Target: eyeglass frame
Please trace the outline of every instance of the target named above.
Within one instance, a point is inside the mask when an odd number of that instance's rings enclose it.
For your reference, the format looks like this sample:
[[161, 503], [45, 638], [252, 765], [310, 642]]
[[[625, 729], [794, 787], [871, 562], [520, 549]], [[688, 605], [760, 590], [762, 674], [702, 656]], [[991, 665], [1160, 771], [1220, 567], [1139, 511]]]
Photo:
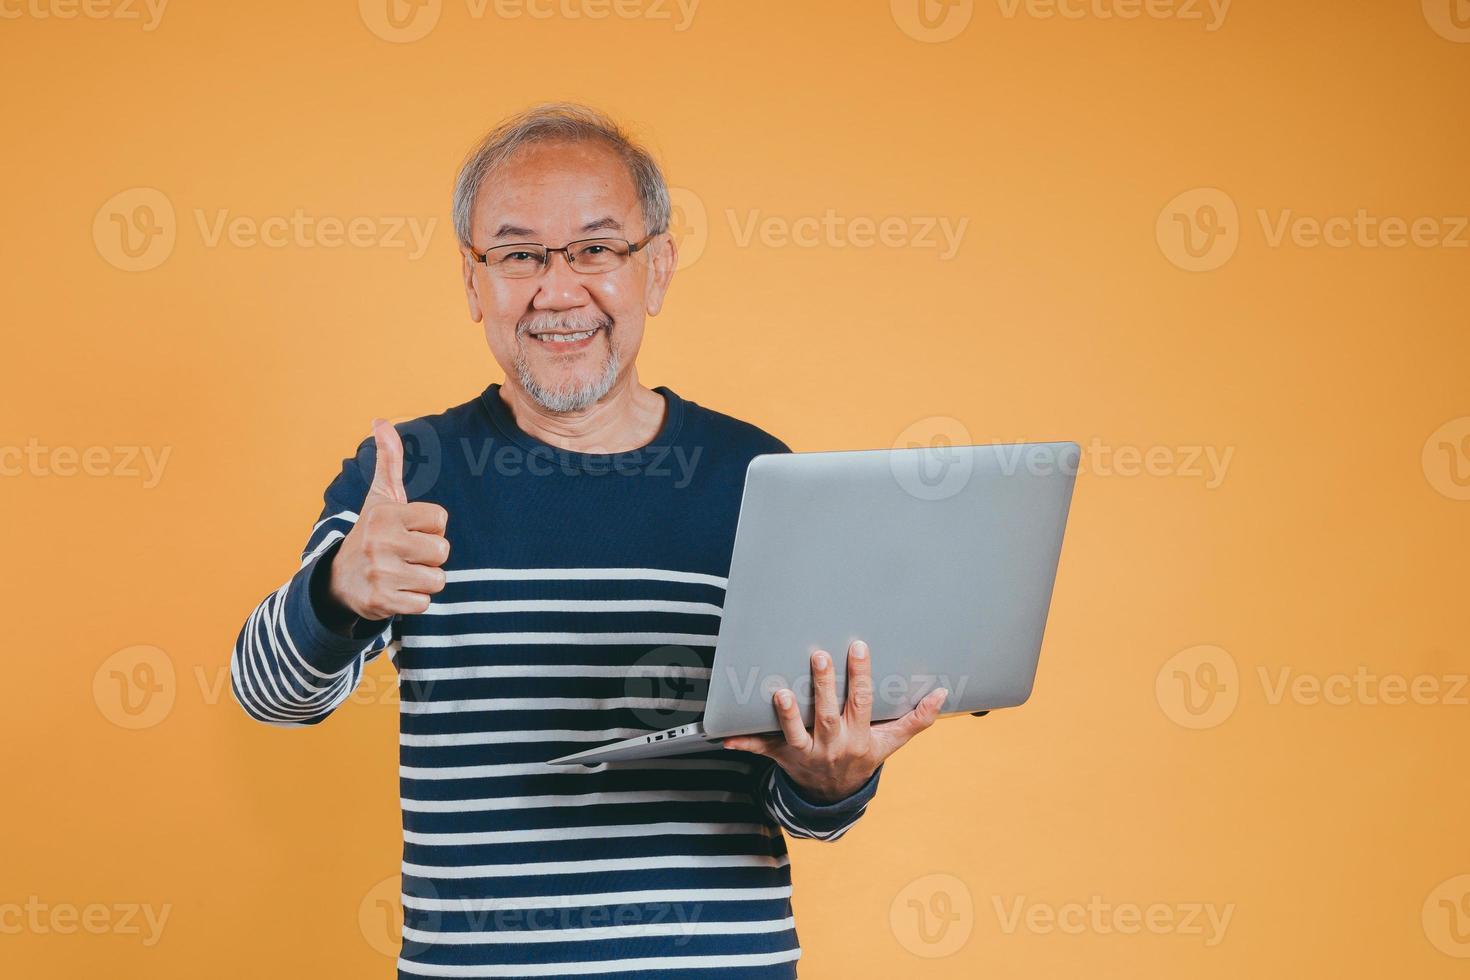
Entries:
[[613, 236], [599, 236], [574, 241], [558, 248], [552, 248], [541, 243], [531, 242], [506, 243], [492, 246], [480, 253], [472, 246], [465, 246], [475, 260], [486, 267], [488, 273], [488, 254], [491, 250], [518, 246], [531, 246], [545, 250], [545, 255], [540, 271], [530, 276], [507, 278], [535, 278], [545, 273], [550, 266], [553, 254], [559, 252], [563, 254], [569, 268], [580, 275], [601, 275], [615, 270], [607, 269], [598, 272], [586, 271], [577, 268], [570, 255], [570, 251], [574, 246], [588, 242], [603, 241], [623, 241], [628, 247], [628, 253], [622, 258], [626, 259], [646, 247], [661, 232], [653, 232], [637, 243]]

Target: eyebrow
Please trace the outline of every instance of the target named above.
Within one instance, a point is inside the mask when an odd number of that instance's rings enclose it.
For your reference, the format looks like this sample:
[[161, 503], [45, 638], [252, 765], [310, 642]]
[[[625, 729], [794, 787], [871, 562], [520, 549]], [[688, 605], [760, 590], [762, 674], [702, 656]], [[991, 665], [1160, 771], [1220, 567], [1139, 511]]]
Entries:
[[[523, 237], [536, 234], [535, 230], [518, 226], [509, 223], [505, 223], [500, 226], [492, 237], [497, 240], [509, 237]], [[597, 219], [582, 226], [580, 232], [592, 232], [605, 229], [623, 231], [623, 226], [611, 216]]]

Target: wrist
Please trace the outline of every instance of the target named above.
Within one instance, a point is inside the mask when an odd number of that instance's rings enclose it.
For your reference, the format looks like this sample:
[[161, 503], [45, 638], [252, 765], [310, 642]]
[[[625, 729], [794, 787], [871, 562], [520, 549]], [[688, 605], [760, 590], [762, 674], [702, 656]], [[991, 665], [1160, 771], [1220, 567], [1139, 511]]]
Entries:
[[846, 778], [840, 781], [830, 780], [820, 780], [806, 781], [795, 776], [788, 772], [786, 776], [798, 793], [807, 801], [815, 805], [826, 806], [845, 800], [864, 787], [872, 778], [877, 767], [858, 777]]
[[322, 624], [332, 632], [345, 637], [351, 637], [362, 618], [337, 594], [336, 554], [342, 543], [338, 542], [320, 556], [309, 585], [311, 603]]

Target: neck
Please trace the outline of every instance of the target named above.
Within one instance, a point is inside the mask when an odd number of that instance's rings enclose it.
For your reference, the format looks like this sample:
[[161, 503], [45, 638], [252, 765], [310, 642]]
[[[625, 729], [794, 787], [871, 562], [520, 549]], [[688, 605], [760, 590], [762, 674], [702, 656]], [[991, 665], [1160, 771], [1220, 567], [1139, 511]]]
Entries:
[[666, 408], [664, 397], [638, 382], [636, 371], [631, 365], [601, 400], [578, 413], [549, 412], [528, 394], [513, 375], [509, 374], [499, 389], [499, 396], [522, 431], [550, 445], [575, 452], [599, 454], [628, 452], [649, 445], [662, 427]]

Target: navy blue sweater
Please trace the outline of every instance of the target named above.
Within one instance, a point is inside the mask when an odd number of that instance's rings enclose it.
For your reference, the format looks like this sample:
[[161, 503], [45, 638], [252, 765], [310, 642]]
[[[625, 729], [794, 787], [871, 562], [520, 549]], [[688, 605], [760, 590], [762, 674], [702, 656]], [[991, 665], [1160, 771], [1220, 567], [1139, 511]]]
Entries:
[[545, 761], [598, 744], [672, 726], [699, 708], [710, 671], [746, 468], [755, 454], [790, 451], [773, 435], [657, 387], [667, 406], [662, 429], [648, 446], [620, 454], [584, 454], [552, 447], [520, 430], [493, 383], [479, 398], [401, 426], [408, 497], [445, 506], [451, 550], [444, 587], [424, 614], [356, 624], [349, 636], [330, 628], [336, 612], [324, 592], [331, 557], [356, 518], [375, 470], [374, 443], [366, 439], [330, 485], [294, 577], [258, 605], [240, 632], [231, 660], [232, 691], [250, 717], [282, 727], [319, 724], [354, 691], [366, 664], [387, 650], [399, 674], [404, 931], [399, 977], [631, 977], [770, 978], [794, 976], [800, 949], [792, 915], [786, 834], [834, 840], [855, 823], [876, 791], [879, 772], [851, 798], [822, 806], [804, 798], [779, 767], [756, 755], [718, 750], [665, 759], [558, 768]]

